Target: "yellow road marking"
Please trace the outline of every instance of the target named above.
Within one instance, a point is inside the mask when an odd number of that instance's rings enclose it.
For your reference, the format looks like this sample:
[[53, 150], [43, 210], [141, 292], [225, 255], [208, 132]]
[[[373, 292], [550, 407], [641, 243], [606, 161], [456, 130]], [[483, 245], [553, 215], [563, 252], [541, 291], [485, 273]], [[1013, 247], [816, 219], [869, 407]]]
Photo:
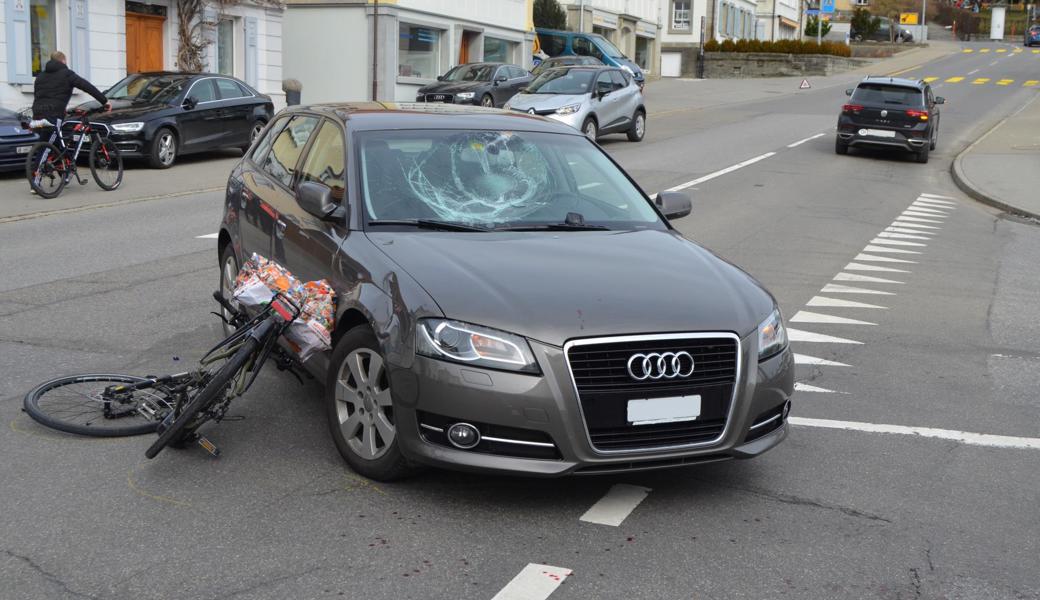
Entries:
[[990, 49], [988, 48], [983, 48], [979, 50], [982, 53], [986, 53], [990, 52]]
[[974, 50], [970, 48], [965, 48], [964, 50], [963, 48], [963, 53], [970, 53], [974, 52]]
[[1023, 86], [1026, 87], [1034, 87], [1040, 84], [1040, 81], [1036, 80], [1028, 80], [1024, 82]]
[[938, 80], [940, 78], [938, 77], [926, 77], [923, 79], [926, 83], [930, 83]]
[[1015, 81], [1012, 79], [1002, 79], [998, 81], [997, 80], [996, 84], [1001, 86], [1005, 86], [1009, 85]]
[[177, 506], [190, 507], [191, 503], [187, 501], [181, 500], [159, 495], [153, 494], [139, 487], [135, 482], [133, 478], [134, 471], [138, 467], [132, 467], [127, 474], [127, 483], [129, 488], [136, 493], [144, 497], [152, 499], [161, 502], [171, 504]]
[[1034, 54], [1040, 54], [1040, 50], [1036, 49], [1033, 49], [1032, 52]]
[[1007, 51], [1007, 49], [1003, 48], [995, 50], [998, 53], [1006, 53]]
[[954, 76], [956, 77], [951, 77], [945, 80], [946, 83], [958, 83], [964, 80], [965, 78], [966, 77], [958, 76]]
[[989, 82], [991, 80], [988, 78], [976, 78], [972, 83], [972, 84], [979, 85], [985, 84]]
[[1012, 52], [1014, 54], [1021, 53], [1023, 50], [1020, 48], [1014, 48]]

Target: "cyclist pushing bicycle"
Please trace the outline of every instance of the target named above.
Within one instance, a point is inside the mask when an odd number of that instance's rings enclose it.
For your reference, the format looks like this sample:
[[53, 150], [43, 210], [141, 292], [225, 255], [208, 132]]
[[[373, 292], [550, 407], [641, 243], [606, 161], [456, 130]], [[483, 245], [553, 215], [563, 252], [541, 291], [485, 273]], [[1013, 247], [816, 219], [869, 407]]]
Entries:
[[80, 89], [93, 97], [107, 110], [110, 106], [104, 94], [88, 81], [68, 68], [65, 54], [57, 50], [51, 56], [43, 71], [36, 78], [34, 84], [34, 99], [32, 109], [34, 120], [45, 120], [57, 127], [64, 118], [67, 106], [75, 89]]

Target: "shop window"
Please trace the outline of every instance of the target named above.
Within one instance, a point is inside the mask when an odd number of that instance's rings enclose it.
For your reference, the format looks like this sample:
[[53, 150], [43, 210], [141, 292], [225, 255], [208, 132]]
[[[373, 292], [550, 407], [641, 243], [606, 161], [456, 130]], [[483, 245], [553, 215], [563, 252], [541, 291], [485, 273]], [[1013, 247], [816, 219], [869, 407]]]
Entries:
[[440, 50], [442, 31], [430, 28], [401, 23], [399, 29], [399, 76], [433, 79], [439, 74]]
[[52, 53], [57, 50], [56, 33], [56, 13], [55, 0], [30, 0], [30, 22], [31, 44], [32, 74], [34, 76], [40, 73], [48, 61]]
[[678, 31], [690, 31], [692, 27], [691, 0], [676, 0], [672, 2], [672, 14], [671, 29]]
[[484, 61], [489, 62], [511, 63], [515, 62], [514, 54], [517, 43], [497, 38], [489, 37], [485, 35], [484, 40]]
[[635, 43], [635, 61], [639, 67], [645, 71], [645, 70], [649, 69], [649, 59], [651, 44], [649, 38], [637, 37]]
[[234, 21], [231, 19], [221, 19], [217, 25], [217, 72], [224, 75], [234, 76]]

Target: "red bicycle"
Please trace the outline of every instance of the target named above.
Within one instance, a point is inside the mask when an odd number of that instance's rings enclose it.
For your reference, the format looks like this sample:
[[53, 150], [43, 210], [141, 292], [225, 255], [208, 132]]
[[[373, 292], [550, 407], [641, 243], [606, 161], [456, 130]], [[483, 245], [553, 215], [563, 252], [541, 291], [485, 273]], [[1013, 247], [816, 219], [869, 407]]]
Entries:
[[[41, 197], [50, 199], [58, 196], [74, 175], [79, 185], [85, 185], [88, 180], [79, 176], [77, 165], [81, 150], [89, 143], [89, 167], [94, 180], [103, 190], [112, 191], [120, 186], [123, 175], [123, 164], [121, 155], [115, 143], [103, 135], [101, 130], [91, 124], [88, 112], [80, 112], [78, 122], [70, 123], [60, 119], [54, 125], [48, 121], [33, 121], [28, 124], [30, 128], [40, 130], [53, 129], [48, 141], [40, 141], [33, 145], [26, 159], [26, 176], [33, 191]], [[70, 137], [66, 141], [66, 128]]]

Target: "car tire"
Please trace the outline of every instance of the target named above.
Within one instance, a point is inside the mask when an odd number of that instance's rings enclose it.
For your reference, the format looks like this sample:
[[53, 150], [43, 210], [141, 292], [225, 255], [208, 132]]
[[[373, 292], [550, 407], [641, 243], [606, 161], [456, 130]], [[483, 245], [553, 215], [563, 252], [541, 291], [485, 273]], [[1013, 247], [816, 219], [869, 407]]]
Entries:
[[[220, 273], [219, 286], [218, 288], [224, 299], [234, 304], [232, 297], [235, 282], [239, 269], [238, 261], [232, 243], [228, 243], [221, 253], [219, 269]], [[234, 327], [228, 324], [225, 319], [222, 325], [225, 337], [229, 336], [236, 331]], [[231, 316], [221, 307], [221, 314], [226, 320]]]
[[325, 389], [326, 412], [331, 435], [340, 454], [355, 472], [376, 481], [391, 481], [410, 475], [415, 470], [400, 451], [385, 359], [375, 334], [368, 326], [362, 325], [349, 330], [337, 342], [332, 354]]
[[178, 140], [177, 135], [170, 129], [165, 127], [158, 130], [155, 134], [150, 145], [149, 156], [149, 163], [152, 168], [163, 169], [171, 167], [176, 160], [178, 147]]
[[848, 145], [842, 142], [840, 138], [836, 138], [835, 145], [835, 150], [836, 154], [841, 155], [848, 155]]
[[917, 163], [927, 164], [929, 160], [929, 148], [927, 145], [915, 154], [915, 159]]
[[266, 125], [265, 121], [261, 119], [257, 119], [251, 126], [249, 143], [241, 147], [243, 154], [247, 153]]
[[930, 150], [935, 150], [937, 145], [938, 132], [937, 128], [936, 130], [934, 130], [931, 138], [929, 146]]
[[596, 121], [591, 117], [587, 117], [583, 122], [581, 131], [592, 141], [596, 141], [598, 138], [598, 127]]
[[627, 131], [628, 140], [632, 142], [641, 142], [645, 136], [646, 116], [644, 110], [637, 110], [633, 118], [633, 126]]
[[493, 96], [490, 94], [484, 94], [481, 99], [480, 105], [484, 107], [494, 108], [495, 106]]

